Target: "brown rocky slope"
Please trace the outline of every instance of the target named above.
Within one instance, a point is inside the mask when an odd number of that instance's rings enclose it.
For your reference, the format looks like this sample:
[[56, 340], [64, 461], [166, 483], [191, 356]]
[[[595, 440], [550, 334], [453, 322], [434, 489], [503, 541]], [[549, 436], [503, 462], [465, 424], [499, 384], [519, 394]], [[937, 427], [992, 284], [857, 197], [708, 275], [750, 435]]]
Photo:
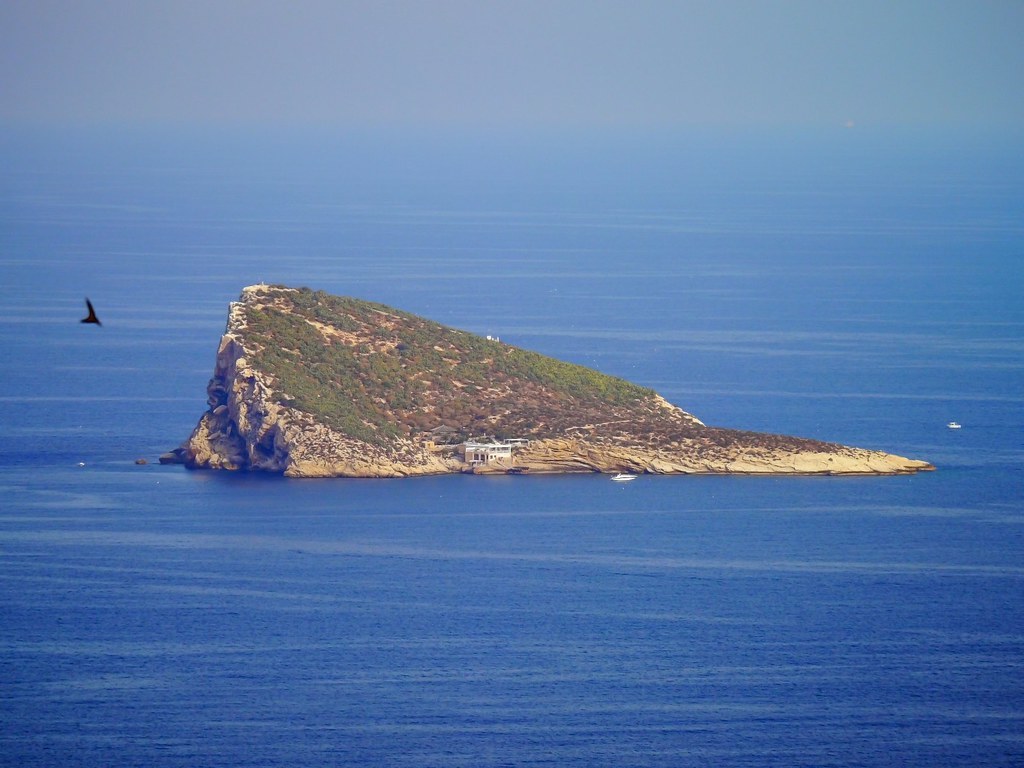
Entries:
[[[647, 388], [492, 340], [466, 333], [378, 304], [282, 286], [255, 285], [244, 289], [239, 302], [232, 302], [208, 391], [208, 407], [187, 442], [174, 453], [189, 467], [268, 471], [294, 477], [390, 477], [461, 472], [596, 472], [798, 474], [899, 474], [934, 469], [926, 462], [814, 440], [709, 427]], [[468, 464], [458, 447], [464, 440], [483, 437], [527, 440], [508, 456], [480, 464]]]

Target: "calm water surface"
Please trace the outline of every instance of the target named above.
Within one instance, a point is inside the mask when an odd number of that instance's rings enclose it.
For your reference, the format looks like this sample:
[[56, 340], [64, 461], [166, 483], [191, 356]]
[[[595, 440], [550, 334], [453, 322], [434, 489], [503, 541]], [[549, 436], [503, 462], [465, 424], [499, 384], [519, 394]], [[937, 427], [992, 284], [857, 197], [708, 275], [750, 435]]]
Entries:
[[[826, 152], [794, 166], [794, 150], [772, 144], [760, 165], [672, 146], [633, 157], [531, 151], [475, 165], [454, 149], [414, 163], [365, 152], [243, 163], [214, 144], [79, 153], [75, 142], [35, 155], [10, 138], [0, 204], [0, 350], [3, 354], [0, 468], [0, 764], [14, 766], [460, 766], [1015, 766], [1024, 762], [1024, 337], [1021, 173], [1011, 164], [920, 149], [899, 166], [875, 144]], [[621, 487], [600, 476], [296, 481], [134, 465], [181, 442], [205, 407], [205, 388], [230, 299], [260, 278], [369, 298], [650, 385], [709, 423], [831, 439], [929, 459], [938, 472], [893, 478], [643, 478]], [[98, 307], [104, 328], [79, 326], [87, 293]]]

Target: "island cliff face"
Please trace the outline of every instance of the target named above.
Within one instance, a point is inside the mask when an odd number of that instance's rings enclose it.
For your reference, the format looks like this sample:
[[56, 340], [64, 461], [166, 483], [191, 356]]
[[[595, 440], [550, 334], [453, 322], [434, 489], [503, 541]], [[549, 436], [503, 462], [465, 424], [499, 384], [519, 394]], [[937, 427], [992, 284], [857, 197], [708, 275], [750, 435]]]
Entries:
[[208, 409], [177, 455], [188, 467], [264, 471], [295, 477], [395, 477], [445, 473], [580, 472], [802, 474], [897, 474], [933, 469], [928, 463], [879, 452], [806, 439], [709, 427], [649, 389], [584, 368], [444, 326], [379, 304], [280, 286], [257, 285], [244, 288], [240, 301], [232, 303], [208, 389]]

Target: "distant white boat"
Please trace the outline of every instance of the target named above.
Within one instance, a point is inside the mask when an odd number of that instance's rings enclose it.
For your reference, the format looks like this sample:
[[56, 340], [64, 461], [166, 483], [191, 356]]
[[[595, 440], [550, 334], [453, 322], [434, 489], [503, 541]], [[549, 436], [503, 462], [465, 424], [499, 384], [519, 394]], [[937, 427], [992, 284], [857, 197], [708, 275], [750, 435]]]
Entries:
[[961, 429], [962, 425], [955, 421], [952, 421], [947, 424], [948, 429]]
[[619, 473], [610, 478], [615, 482], [626, 482], [631, 481], [637, 478], [637, 475], [625, 473]]

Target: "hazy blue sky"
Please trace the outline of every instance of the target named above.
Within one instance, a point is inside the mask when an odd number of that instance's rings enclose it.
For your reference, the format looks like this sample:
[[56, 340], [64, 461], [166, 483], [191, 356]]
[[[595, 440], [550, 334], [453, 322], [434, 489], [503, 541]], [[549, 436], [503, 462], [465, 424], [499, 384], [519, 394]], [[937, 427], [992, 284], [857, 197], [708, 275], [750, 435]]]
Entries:
[[502, 2], [449, 0], [427, 2], [324, 0], [170, 0], [0, 0], [0, 117], [1, 121], [230, 123], [249, 120], [339, 125], [632, 126], [802, 124], [961, 124], [1024, 127], [1024, 1], [887, 0], [744, 2], [554, 0]]

